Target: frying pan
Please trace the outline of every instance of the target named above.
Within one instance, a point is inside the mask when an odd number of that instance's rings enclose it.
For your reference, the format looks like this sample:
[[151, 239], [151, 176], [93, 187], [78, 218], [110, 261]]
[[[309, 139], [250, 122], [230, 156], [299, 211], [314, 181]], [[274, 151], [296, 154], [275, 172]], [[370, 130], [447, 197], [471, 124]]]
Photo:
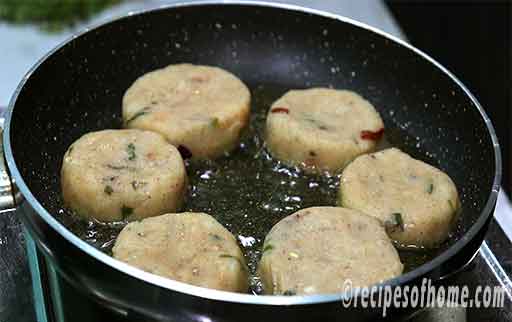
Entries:
[[166, 279], [144, 272], [114, 259], [80, 239], [55, 218], [59, 208], [59, 173], [62, 156], [69, 145], [86, 132], [121, 126], [120, 104], [123, 93], [137, 77], [149, 71], [174, 63], [185, 62], [219, 66], [233, 72], [254, 90], [261, 84], [274, 84], [280, 88], [298, 88], [328, 86], [356, 91], [373, 103], [384, 119], [388, 135], [398, 137], [396, 145], [417, 157], [430, 160], [451, 176], [458, 188], [462, 203], [462, 211], [458, 226], [449, 241], [432, 260], [409, 272], [385, 283], [393, 287], [416, 284], [424, 277], [441, 281], [462, 268], [478, 251], [496, 202], [501, 172], [500, 152], [494, 129], [480, 104], [458, 79], [438, 63], [419, 50], [383, 32], [343, 17], [293, 6], [258, 2], [226, 3], [222, 1], [175, 5], [129, 15], [83, 32], [62, 44], [37, 63], [21, 82], [10, 103], [4, 126], [4, 152], [11, 180], [24, 197], [16, 205], [19, 217], [36, 243], [47, 264], [55, 268], [56, 274], [77, 291], [122, 318], [149, 321], [336, 321], [372, 320], [381, 315], [380, 309], [344, 308], [340, 302], [342, 294], [299, 296], [259, 296], [206, 289]]

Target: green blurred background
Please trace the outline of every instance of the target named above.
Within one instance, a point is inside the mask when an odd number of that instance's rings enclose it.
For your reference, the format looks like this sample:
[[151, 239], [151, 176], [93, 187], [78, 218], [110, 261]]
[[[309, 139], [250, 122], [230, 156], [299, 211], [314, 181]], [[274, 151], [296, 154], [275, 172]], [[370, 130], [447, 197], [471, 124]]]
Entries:
[[82, 20], [86, 20], [94, 14], [104, 9], [122, 1], [123, 0], [0, 0], [0, 19], [8, 22], [20, 24], [27, 23], [37, 24], [43, 29], [49, 32], [56, 32], [73, 25]]

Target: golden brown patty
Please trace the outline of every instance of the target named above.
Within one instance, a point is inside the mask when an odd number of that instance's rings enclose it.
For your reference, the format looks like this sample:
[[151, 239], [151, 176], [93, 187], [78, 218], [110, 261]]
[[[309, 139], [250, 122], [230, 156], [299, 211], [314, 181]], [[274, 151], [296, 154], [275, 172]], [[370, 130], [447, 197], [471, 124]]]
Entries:
[[288, 164], [300, 166], [312, 171], [324, 171], [335, 172], [340, 170], [357, 156], [373, 150], [384, 129], [383, 123], [379, 115], [371, 104], [359, 95], [351, 91], [322, 88], [314, 88], [305, 90], [292, 90], [288, 92], [274, 103], [268, 112], [266, 124], [266, 143], [272, 155]]
[[448, 175], [436, 168], [412, 157], [396, 148], [392, 148], [372, 154], [361, 156], [347, 166], [342, 175], [340, 183], [339, 197], [341, 206], [359, 210], [378, 219], [387, 226], [390, 237], [403, 245], [412, 245], [428, 247], [434, 247], [445, 240], [453, 226], [460, 203], [455, 185]]
[[146, 271], [179, 281], [199, 286], [227, 291], [244, 292], [248, 290], [247, 269], [241, 252], [233, 235], [212, 217], [203, 213], [181, 213], [177, 214], [168, 214], [128, 224], [121, 232], [116, 241], [113, 251], [114, 257]]
[[64, 157], [61, 172], [61, 187], [65, 204], [81, 216], [105, 222], [139, 219], [177, 210], [181, 206], [186, 188], [187, 178], [182, 158], [176, 148], [170, 144], [160, 135], [153, 132], [137, 130], [106, 130], [86, 134], [73, 143], [68, 149]]
[[338, 207], [313, 207], [301, 210], [283, 219], [275, 225], [265, 239], [262, 258], [259, 264], [258, 270], [264, 286], [264, 291], [269, 294], [281, 294], [286, 295], [331, 293], [344, 291], [343, 285], [349, 279], [353, 286], [368, 286], [400, 275], [403, 268], [398, 255], [384, 229], [378, 221], [357, 211]]
[[148, 73], [138, 78], [126, 92], [123, 99], [123, 117], [126, 127], [155, 131], [165, 136], [167, 140], [176, 146], [191, 152], [192, 158], [213, 158], [231, 150], [238, 144], [241, 130], [248, 124], [250, 108], [250, 94], [248, 89], [236, 76], [222, 69], [215, 67], [186, 64], [169, 65], [169, 66]]

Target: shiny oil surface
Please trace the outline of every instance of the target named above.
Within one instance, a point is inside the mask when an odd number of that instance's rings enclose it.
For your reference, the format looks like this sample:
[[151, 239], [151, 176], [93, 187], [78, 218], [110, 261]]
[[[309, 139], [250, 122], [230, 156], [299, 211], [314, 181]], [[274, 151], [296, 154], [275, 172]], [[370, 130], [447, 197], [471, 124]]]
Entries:
[[[300, 209], [315, 206], [335, 206], [340, 174], [307, 174], [297, 168], [288, 166], [273, 158], [265, 148], [264, 131], [266, 114], [273, 101], [288, 89], [276, 84], [257, 85], [252, 91], [252, 112], [249, 126], [244, 132], [238, 148], [227, 155], [215, 160], [186, 161], [189, 183], [189, 188], [183, 211], [205, 212], [213, 216], [234, 234], [244, 252], [251, 274], [251, 291], [256, 294], [261, 293], [261, 286], [256, 271], [258, 262], [261, 256], [261, 249], [265, 236], [278, 221]], [[63, 207], [59, 211], [59, 219], [81, 238], [110, 255], [117, 235], [126, 223], [103, 224], [95, 222], [86, 222], [74, 215], [70, 210]], [[399, 250], [406, 272], [424, 263], [435, 255], [438, 250], [411, 249]], [[379, 149], [391, 146], [402, 146], [407, 137], [407, 132], [391, 128], [387, 137], [379, 143]], [[423, 158], [435, 165], [436, 161], [425, 152], [418, 149], [416, 154], [423, 153]]]

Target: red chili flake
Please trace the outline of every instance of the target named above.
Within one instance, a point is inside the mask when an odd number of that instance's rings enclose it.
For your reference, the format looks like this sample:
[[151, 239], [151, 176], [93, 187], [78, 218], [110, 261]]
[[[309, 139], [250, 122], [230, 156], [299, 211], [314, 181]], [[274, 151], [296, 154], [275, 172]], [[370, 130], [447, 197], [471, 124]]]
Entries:
[[361, 131], [361, 139], [368, 140], [378, 141], [383, 135], [384, 133], [384, 128], [382, 128], [377, 131], [373, 131], [365, 130]]
[[284, 107], [276, 107], [271, 110], [271, 113], [283, 113], [287, 114], [289, 113], [289, 109]]
[[188, 159], [192, 157], [192, 154], [188, 148], [182, 145], [179, 145], [178, 148], [177, 148], [183, 159]]

